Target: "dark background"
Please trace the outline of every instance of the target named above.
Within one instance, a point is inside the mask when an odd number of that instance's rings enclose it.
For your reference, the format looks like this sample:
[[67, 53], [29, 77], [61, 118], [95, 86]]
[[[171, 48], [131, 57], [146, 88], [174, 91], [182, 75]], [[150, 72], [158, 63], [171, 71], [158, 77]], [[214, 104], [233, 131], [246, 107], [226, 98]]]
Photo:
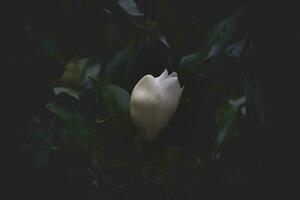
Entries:
[[[31, 1], [12, 3], [8, 6], [6, 18], [8, 27], [4, 31], [5, 62], [9, 71], [8, 90], [9, 107], [8, 124], [10, 128], [8, 139], [10, 146], [8, 162], [9, 169], [8, 183], [11, 195], [20, 195], [24, 198], [38, 199], [83, 199], [89, 187], [82, 189], [82, 185], [72, 185], [64, 174], [59, 174], [59, 169], [53, 171], [57, 166], [50, 166], [46, 169], [40, 171], [35, 169], [29, 159], [21, 154], [17, 150], [24, 141], [24, 135], [20, 135], [19, 129], [24, 125], [24, 118], [28, 115], [37, 111], [46, 103], [53, 98], [51, 82], [59, 77], [64, 72], [60, 61], [52, 58], [41, 46], [41, 40], [48, 39], [56, 45], [60, 56], [66, 60], [76, 54], [97, 59], [101, 58], [104, 62], [108, 62], [130, 39], [137, 31], [130, 23], [124, 12], [117, 7], [113, 1], [69, 1]], [[230, 184], [219, 184], [199, 182], [189, 184], [189, 190], [183, 189], [178, 189], [177, 198], [182, 199], [186, 196], [196, 200], [204, 195], [213, 196], [225, 189], [252, 192], [256, 193], [269, 191], [280, 177], [275, 163], [274, 146], [269, 134], [274, 130], [273, 123], [276, 121], [272, 104], [275, 95], [281, 91], [274, 92], [273, 88], [277, 78], [275, 73], [269, 73], [268, 67], [274, 64], [274, 55], [275, 42], [280, 45], [278, 37], [274, 32], [280, 24], [277, 15], [280, 11], [279, 7], [264, 5], [260, 3], [248, 3], [241, 1], [175, 1], [168, 0], [164, 1], [136, 1], [141, 9], [149, 18], [158, 22], [160, 29], [165, 35], [171, 47], [169, 53], [175, 65], [181, 57], [194, 51], [201, 46], [205, 33], [217, 22], [243, 6], [246, 6], [240, 19], [239, 34], [246, 36], [252, 41], [255, 47], [249, 56], [244, 59], [246, 74], [258, 84], [259, 91], [265, 106], [265, 111], [269, 126], [268, 131], [262, 130], [254, 116], [247, 132], [251, 133], [246, 136], [232, 149], [227, 151], [234, 151], [231, 164], [240, 166], [242, 173]], [[149, 45], [143, 49], [144, 53], [139, 62], [144, 66], [137, 70], [136, 77], [149, 72], [158, 75], [162, 68], [152, 69], [157, 63], [166, 62], [153, 46]], [[150, 195], [133, 188], [126, 192], [112, 196], [106, 197], [111, 199], [144, 198], [152, 199]], [[111, 9], [113, 16], [108, 15], [103, 8]]]

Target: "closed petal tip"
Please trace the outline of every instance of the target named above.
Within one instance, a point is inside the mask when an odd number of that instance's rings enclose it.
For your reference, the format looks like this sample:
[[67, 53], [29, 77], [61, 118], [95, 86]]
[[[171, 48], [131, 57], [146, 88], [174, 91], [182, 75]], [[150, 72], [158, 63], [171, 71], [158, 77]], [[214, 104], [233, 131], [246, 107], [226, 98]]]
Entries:
[[178, 91], [178, 92], [184, 88], [181, 88], [180, 84], [177, 77], [171, 77], [166, 79], [161, 82], [161, 87], [163, 90], [164, 91], [170, 93], [170, 92], [172, 93], [176, 91]]
[[168, 78], [171, 77], [177, 77], [178, 76], [176, 72], [172, 72], [169, 76], [168, 74]]
[[158, 80], [162, 80], [167, 78], [168, 77], [168, 73], [167, 69], [165, 69], [162, 74], [158, 77], [157, 78]]

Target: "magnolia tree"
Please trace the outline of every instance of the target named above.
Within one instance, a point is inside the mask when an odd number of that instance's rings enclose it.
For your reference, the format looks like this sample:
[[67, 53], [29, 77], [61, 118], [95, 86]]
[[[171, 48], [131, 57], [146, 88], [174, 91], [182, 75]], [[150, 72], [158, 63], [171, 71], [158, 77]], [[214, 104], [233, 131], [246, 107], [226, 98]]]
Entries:
[[[55, 191], [47, 190], [43, 195], [61, 198], [97, 199], [101, 198], [116, 199], [124, 195], [129, 198], [181, 199], [207, 193], [208, 189], [217, 190], [222, 184], [245, 183], [252, 174], [248, 171], [255, 170], [255, 152], [252, 148], [259, 139], [255, 133], [267, 128], [262, 104], [255, 80], [248, 74], [255, 45], [243, 29], [249, 26], [242, 18], [247, 8], [237, 6], [229, 12], [223, 12], [222, 17], [202, 14], [194, 21], [184, 25], [175, 19], [168, 20], [172, 15], [172, 10], [161, 1], [154, 4], [128, 0], [120, 0], [98, 4], [93, 1], [86, 7], [90, 17], [96, 10], [102, 16], [92, 28], [80, 19], [79, 10], [84, 8], [83, 1], [77, 4], [71, 1], [64, 1], [69, 14], [63, 28], [70, 22], [77, 24], [68, 32], [44, 34], [37, 32], [34, 25], [27, 27], [26, 32], [32, 38], [36, 38], [41, 54], [46, 55], [38, 65], [51, 59], [51, 67], [57, 67], [59, 72], [49, 80], [41, 78], [39, 83], [47, 85], [49, 95], [26, 111], [24, 116], [25, 122], [20, 131], [24, 136], [20, 146], [22, 158], [27, 164], [28, 176], [39, 174], [39, 178], [32, 180], [39, 191], [43, 184]], [[171, 22], [180, 28], [166, 28]], [[209, 24], [202, 23], [209, 17], [213, 17]], [[22, 180], [26, 180], [27, 176], [23, 175]], [[81, 31], [84, 37], [77, 35]], [[187, 36], [181, 39], [180, 34]], [[70, 36], [76, 38], [71, 41]]]

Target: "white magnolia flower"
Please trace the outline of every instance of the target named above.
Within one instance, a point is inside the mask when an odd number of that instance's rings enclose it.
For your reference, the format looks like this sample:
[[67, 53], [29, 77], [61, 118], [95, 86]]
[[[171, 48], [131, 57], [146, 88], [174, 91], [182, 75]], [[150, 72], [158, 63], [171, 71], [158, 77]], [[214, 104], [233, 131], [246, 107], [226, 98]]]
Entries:
[[135, 126], [141, 134], [142, 138], [149, 140], [151, 140], [158, 135], [161, 130], [167, 125], [174, 113], [177, 107], [183, 90], [180, 86], [176, 72], [174, 72], [169, 75], [166, 69], [160, 76], [156, 78], [151, 75], [147, 75], [142, 78], [136, 85], [133, 90], [130, 101], [130, 112], [132, 120]]

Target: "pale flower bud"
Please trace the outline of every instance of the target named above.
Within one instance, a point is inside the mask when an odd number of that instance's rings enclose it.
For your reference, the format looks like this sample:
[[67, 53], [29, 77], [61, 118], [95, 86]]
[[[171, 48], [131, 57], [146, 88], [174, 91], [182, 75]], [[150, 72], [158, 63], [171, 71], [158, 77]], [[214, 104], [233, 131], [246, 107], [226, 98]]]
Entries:
[[168, 123], [176, 110], [183, 90], [180, 86], [176, 72], [174, 72], [169, 75], [166, 69], [159, 77], [155, 78], [151, 75], [147, 75], [142, 78], [136, 85], [133, 90], [130, 101], [130, 112], [132, 120], [135, 126], [138, 130], [144, 139], [151, 140], [155, 138], [160, 132]]

